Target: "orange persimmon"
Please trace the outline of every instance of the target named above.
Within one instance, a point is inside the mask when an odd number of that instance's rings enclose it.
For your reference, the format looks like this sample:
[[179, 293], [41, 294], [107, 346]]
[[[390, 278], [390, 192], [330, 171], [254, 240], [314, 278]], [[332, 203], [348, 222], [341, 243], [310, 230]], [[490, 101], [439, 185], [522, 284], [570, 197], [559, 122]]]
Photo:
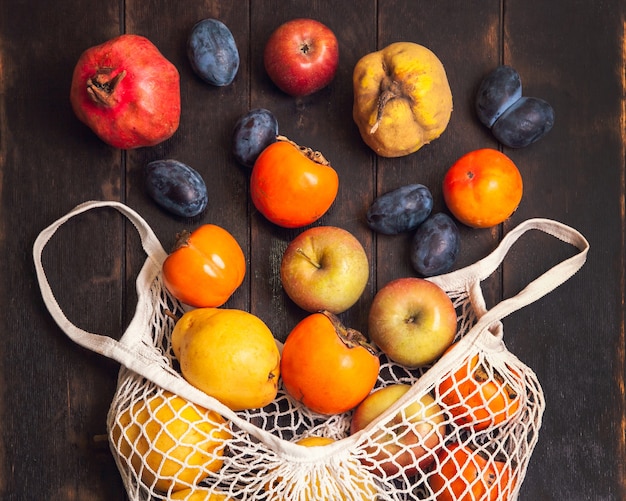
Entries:
[[484, 450], [475, 450], [470, 446], [457, 443], [451, 443], [442, 448], [438, 453], [437, 467], [428, 477], [428, 483], [438, 501], [506, 501], [510, 499], [515, 484], [510, 465], [496, 456], [491, 456]]
[[472, 151], [464, 155], [455, 162], [446, 173], [443, 183], [443, 194], [446, 205], [455, 218], [468, 226], [476, 228], [488, 228], [501, 223], [511, 216], [521, 202], [523, 191], [522, 176], [513, 161], [504, 154], [494, 149], [485, 148]]
[[162, 276], [165, 286], [173, 296], [185, 304], [195, 307], [217, 307], [224, 304], [243, 281], [246, 269], [245, 256], [237, 240], [225, 229], [213, 224], [204, 224], [192, 232], [184, 231], [178, 235], [175, 247], [165, 260], [162, 267]]
[[350, 410], [358, 405], [372, 390], [377, 379], [380, 366], [380, 361], [375, 351], [360, 332], [345, 327], [336, 316], [329, 312], [324, 311], [311, 314], [298, 323], [289, 334], [284, 344], [281, 359], [281, 376], [284, 387], [291, 396], [314, 412], [327, 415], [338, 414]]
[[250, 182], [250, 191], [252, 202], [260, 213], [273, 223], [281, 227], [292, 228], [302, 227], [312, 223], [322, 217], [332, 205], [337, 195], [339, 182], [337, 173], [326, 159], [320, 153], [301, 147], [281, 136], [279, 140], [265, 148], [258, 157], [252, 170]]
[[[479, 356], [475, 355], [462, 364], [462, 366], [443, 379], [437, 386], [437, 393], [440, 400], [452, 415], [456, 424], [460, 426], [469, 426], [476, 431], [500, 424], [513, 417], [520, 407], [520, 396], [517, 390], [495, 369], [479, 361]], [[519, 374], [511, 368], [510, 373], [516, 380], [518, 389], [523, 387]]]

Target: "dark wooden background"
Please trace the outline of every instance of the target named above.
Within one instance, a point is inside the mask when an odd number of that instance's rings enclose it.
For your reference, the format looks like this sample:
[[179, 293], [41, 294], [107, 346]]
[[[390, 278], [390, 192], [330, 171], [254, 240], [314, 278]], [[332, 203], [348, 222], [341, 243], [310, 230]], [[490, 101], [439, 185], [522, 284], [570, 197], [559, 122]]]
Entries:
[[[267, 107], [277, 116], [282, 134], [324, 153], [341, 175], [338, 201], [320, 223], [337, 225], [352, 231], [363, 243], [372, 261], [372, 277], [361, 301], [341, 317], [347, 324], [364, 330], [369, 305], [377, 288], [392, 278], [413, 274], [408, 261], [408, 237], [378, 238], [363, 224], [364, 211], [377, 194], [414, 181], [431, 187], [437, 210], [444, 210], [440, 185], [446, 169], [462, 154], [480, 147], [502, 148], [476, 118], [471, 104], [481, 78], [502, 62], [514, 66], [523, 78], [524, 94], [548, 99], [556, 111], [556, 125], [546, 138], [523, 150], [502, 149], [519, 166], [526, 186], [522, 203], [511, 219], [499, 227], [480, 231], [462, 227], [462, 251], [455, 268], [466, 266], [491, 251], [507, 231], [529, 217], [549, 217], [581, 230], [592, 244], [588, 262], [576, 276], [545, 298], [505, 319], [505, 340], [510, 349], [536, 371], [546, 393], [547, 407], [540, 436], [520, 498], [526, 500], [626, 500], [624, 320], [625, 274], [625, 3], [620, 0], [478, 0], [260, 1], [203, 1], [34, 2], [5, 0], [0, 5], [0, 335], [0, 498], [4, 500], [125, 500], [125, 492], [106, 443], [93, 438], [104, 434], [107, 409], [115, 387], [118, 364], [74, 345], [55, 324], [41, 300], [31, 256], [33, 240], [43, 228], [84, 200], [122, 200], [146, 218], [167, 250], [179, 230], [210, 222], [224, 226], [236, 236], [248, 257], [248, 277], [227, 305], [247, 309], [262, 317], [281, 339], [303, 314], [284, 297], [277, 275], [281, 252], [297, 231], [277, 228], [255, 213], [248, 197], [248, 172], [235, 163], [228, 150], [234, 121], [251, 107]], [[156, 147], [125, 152], [107, 146], [74, 117], [68, 98], [72, 69], [83, 50], [124, 32], [146, 35], [181, 71], [182, 121], [176, 136]], [[455, 104], [450, 125], [442, 137], [413, 155], [397, 159], [379, 159], [363, 143], [351, 118], [353, 66], [362, 55], [396, 41], [414, 41], [427, 46], [440, 57], [448, 73]], [[134, 280], [144, 258], [135, 230], [116, 211], [90, 212], [66, 225], [51, 242], [44, 256], [49, 278], [67, 315], [85, 329], [119, 338], [133, 313], [135, 304]], [[328, 24], [340, 40], [340, 66], [333, 84], [316, 94], [299, 100], [279, 93], [262, 70], [262, 50], [270, 32], [285, 20], [309, 16]], [[148, 161], [172, 157], [191, 165], [203, 175], [209, 187], [209, 208], [205, 216], [191, 222], [174, 218], [155, 207], [143, 190], [141, 169]], [[207, 16], [223, 20], [235, 35], [242, 63], [234, 83], [226, 88], [212, 88], [194, 76], [185, 55], [186, 36], [195, 22]], [[570, 248], [533, 234], [518, 244], [499, 272], [484, 284], [491, 304], [515, 293], [530, 280], [572, 252]]]

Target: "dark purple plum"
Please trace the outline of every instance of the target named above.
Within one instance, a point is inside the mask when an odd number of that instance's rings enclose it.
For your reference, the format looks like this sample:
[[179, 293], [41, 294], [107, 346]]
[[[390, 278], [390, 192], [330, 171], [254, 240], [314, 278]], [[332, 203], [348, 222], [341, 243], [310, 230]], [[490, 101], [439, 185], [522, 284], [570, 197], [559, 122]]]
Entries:
[[225, 86], [231, 84], [239, 70], [240, 58], [234, 37], [228, 27], [220, 21], [215, 19], [204, 19], [194, 25], [189, 36], [187, 44], [187, 54], [193, 71], [205, 81], [216, 86]]
[[382, 195], [375, 199], [368, 209], [366, 216], [368, 226], [373, 230], [383, 234], [394, 235], [404, 232], [411, 231], [416, 228], [430, 215], [433, 205], [433, 199], [430, 190], [422, 184], [411, 184], [397, 188]]
[[480, 121], [490, 129], [498, 118], [511, 106], [522, 97], [522, 86], [520, 76], [516, 70], [509, 66], [505, 65], [501, 65], [483, 79], [477, 93], [475, 105], [477, 114]]
[[239, 118], [235, 124], [232, 135], [232, 154], [239, 163], [247, 167], [252, 168], [258, 156], [266, 147], [275, 142], [278, 134], [278, 123], [276, 118], [269, 110], [262, 108], [257, 108], [250, 111]]
[[533, 143], [541, 138], [550, 131], [553, 126], [555, 117], [553, 108], [545, 101], [541, 99], [532, 97], [522, 97], [505, 112], [495, 123], [492, 128], [492, 133], [497, 140], [506, 146], [513, 148], [523, 148]]
[[185, 164], [176, 160], [169, 159], [149, 162], [144, 169], [146, 190], [149, 195], [159, 206], [173, 214], [183, 217], [194, 217], [200, 214], [207, 208], [208, 196], [206, 185], [202, 177], [197, 171]]
[[450, 270], [456, 261], [460, 248], [460, 232], [454, 220], [445, 213], [437, 213], [430, 216], [418, 227], [412, 239], [410, 250], [410, 257], [412, 266], [420, 275], [427, 277], [441, 274]]

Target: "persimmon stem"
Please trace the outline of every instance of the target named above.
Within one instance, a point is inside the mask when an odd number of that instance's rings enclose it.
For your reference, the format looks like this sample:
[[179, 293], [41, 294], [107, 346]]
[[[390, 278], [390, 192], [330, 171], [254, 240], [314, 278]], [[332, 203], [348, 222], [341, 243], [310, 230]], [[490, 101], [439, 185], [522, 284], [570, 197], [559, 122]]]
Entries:
[[311, 160], [319, 164], [328, 166], [330, 163], [323, 155], [321, 152], [310, 149], [312, 148], [302, 146], [296, 143], [285, 136], [279, 135], [275, 138], [279, 141], [287, 142], [291, 144], [297, 148], [302, 154]]
[[377, 356], [378, 352], [375, 346], [368, 342], [367, 338], [359, 331], [355, 329], [347, 327], [341, 322], [338, 316], [327, 310], [323, 310], [319, 312], [326, 316], [331, 322], [337, 334], [343, 343], [349, 348], [361, 347], [365, 349], [373, 355]]

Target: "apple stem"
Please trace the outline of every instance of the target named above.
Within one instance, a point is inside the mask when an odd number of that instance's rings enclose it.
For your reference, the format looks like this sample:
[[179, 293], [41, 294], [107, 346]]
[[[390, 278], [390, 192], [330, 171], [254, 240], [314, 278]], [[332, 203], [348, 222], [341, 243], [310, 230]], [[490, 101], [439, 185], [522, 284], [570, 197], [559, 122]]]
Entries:
[[115, 90], [121, 81], [126, 75], [126, 70], [123, 70], [112, 78], [110, 75], [112, 70], [111, 68], [107, 68], [98, 71], [94, 77], [87, 79], [87, 93], [94, 103], [108, 107], [112, 107], [117, 105], [118, 101]]
[[301, 146], [296, 143], [285, 136], [281, 135], [277, 135], [276, 139], [279, 141], [287, 142], [291, 144], [297, 148], [301, 153], [309, 159], [317, 163], [322, 165], [329, 166], [330, 162], [325, 158], [321, 152], [312, 149], [308, 147]]
[[319, 270], [321, 268], [321, 264], [315, 261], [302, 250], [302, 248], [298, 248], [297, 247], [296, 252], [304, 258], [315, 267]]

